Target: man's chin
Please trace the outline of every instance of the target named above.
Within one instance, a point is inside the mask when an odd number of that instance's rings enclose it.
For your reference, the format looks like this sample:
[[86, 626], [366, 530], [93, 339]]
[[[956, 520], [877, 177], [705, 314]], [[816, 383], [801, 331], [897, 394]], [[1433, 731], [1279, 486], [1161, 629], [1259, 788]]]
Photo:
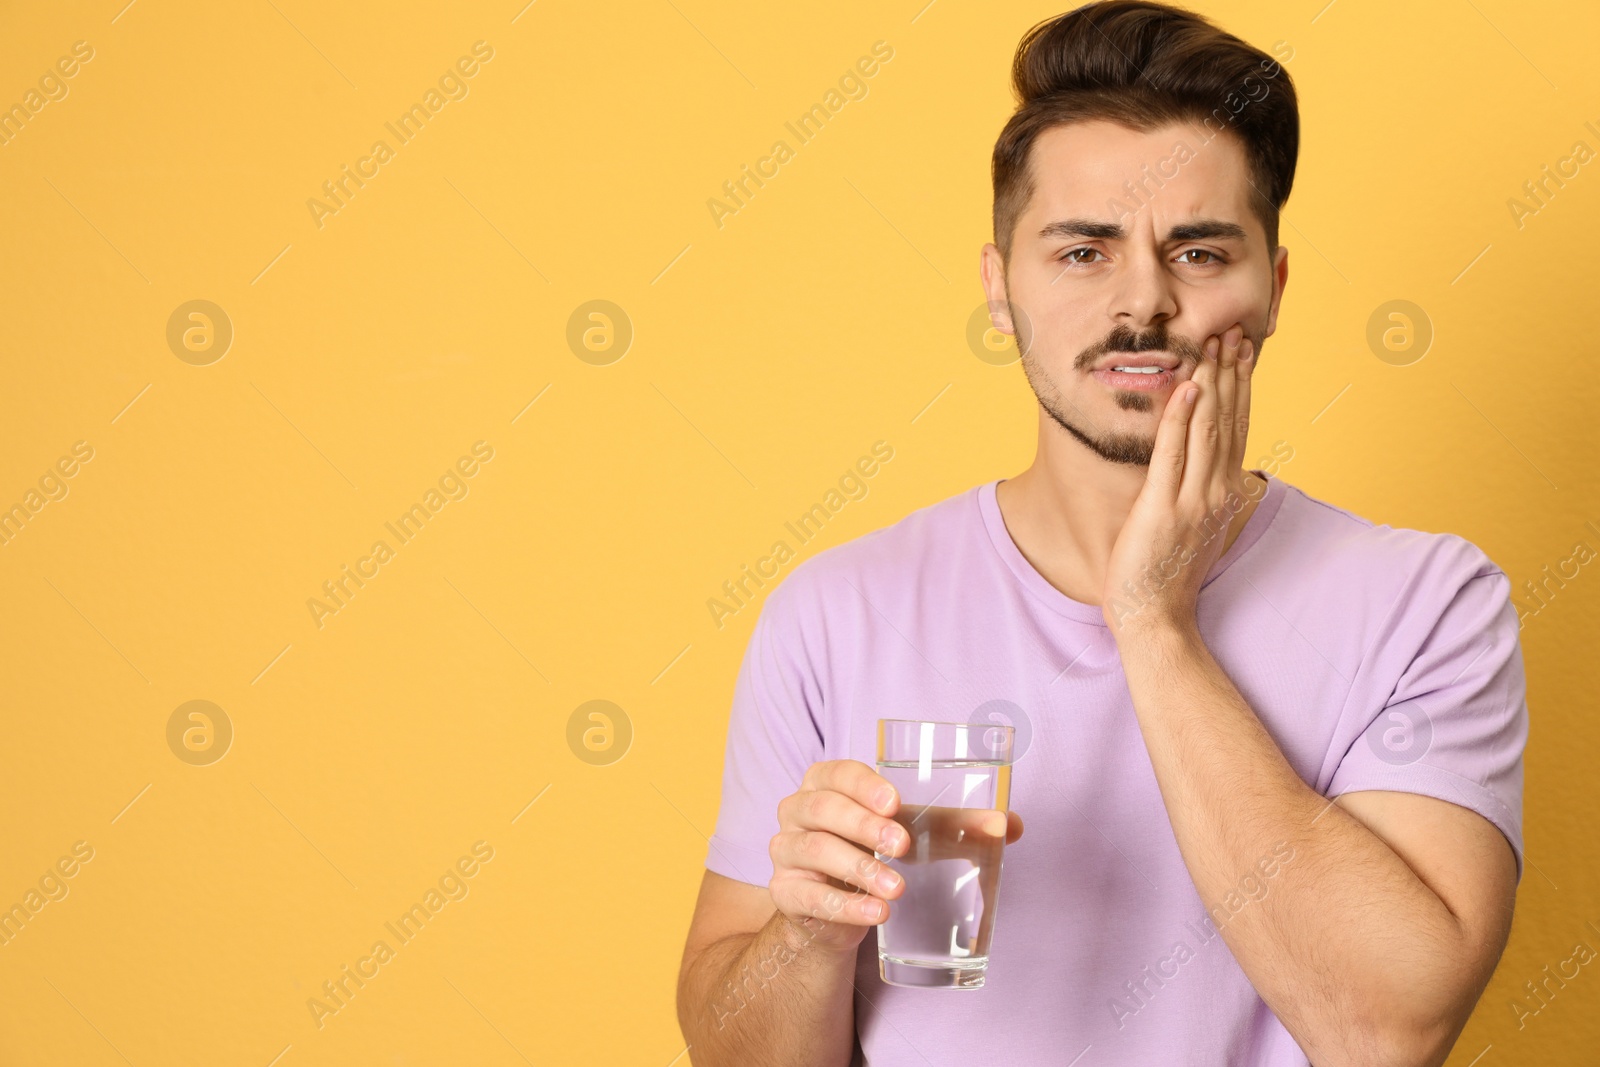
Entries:
[[1143, 467], [1149, 466], [1154, 450], [1154, 435], [1148, 432], [1136, 431], [1118, 431], [1096, 434], [1081, 433], [1074, 427], [1068, 427], [1070, 434], [1101, 459], [1111, 463]]
[[1133, 445], [1108, 445], [1097, 451], [1101, 458], [1113, 463], [1148, 468], [1153, 454], [1153, 445], [1146, 442], [1139, 442]]

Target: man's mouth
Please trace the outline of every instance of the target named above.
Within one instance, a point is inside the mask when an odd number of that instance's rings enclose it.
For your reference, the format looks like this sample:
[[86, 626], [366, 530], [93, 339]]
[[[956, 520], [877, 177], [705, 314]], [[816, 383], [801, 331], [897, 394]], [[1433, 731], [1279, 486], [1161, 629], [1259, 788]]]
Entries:
[[1094, 377], [1110, 388], [1137, 391], [1159, 391], [1171, 385], [1177, 376], [1178, 366], [1167, 367], [1161, 360], [1148, 357], [1136, 357], [1123, 361], [1108, 361], [1104, 367], [1091, 372]]

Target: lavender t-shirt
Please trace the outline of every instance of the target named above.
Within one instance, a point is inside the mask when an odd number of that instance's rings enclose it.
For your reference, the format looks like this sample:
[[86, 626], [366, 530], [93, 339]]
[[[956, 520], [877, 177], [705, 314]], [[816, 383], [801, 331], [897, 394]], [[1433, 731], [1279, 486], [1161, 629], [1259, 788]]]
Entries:
[[[878, 976], [875, 930], [862, 941], [855, 973], [858, 1062], [876, 1067], [976, 1064], [1040, 1065], [1177, 1064], [1304, 1067], [1308, 1059], [1250, 984], [1217, 929], [1267, 894], [1293, 855], [1267, 850], [1224, 901], [1202, 901], [1184, 864], [1141, 736], [1117, 648], [1098, 607], [1067, 598], [1030, 565], [1009, 536], [989, 481], [802, 562], [766, 597], [737, 678], [728, 735], [721, 807], [705, 866], [721, 875], [766, 887], [779, 800], [795, 791], [810, 763], [844, 757], [874, 764], [878, 718], [1011, 722], [1017, 729], [1011, 807], [1026, 819], [1026, 835], [1006, 851], [986, 986], [975, 990], [925, 990], [885, 985]], [[1429, 795], [1472, 809], [1498, 827], [1514, 847], [1520, 882], [1522, 757], [1528, 727], [1518, 623], [1506, 574], [1461, 536], [1379, 526], [1270, 477], [1266, 495], [1203, 583], [1196, 614], [1206, 645], [1305, 782], [1326, 796], [1376, 788]]]

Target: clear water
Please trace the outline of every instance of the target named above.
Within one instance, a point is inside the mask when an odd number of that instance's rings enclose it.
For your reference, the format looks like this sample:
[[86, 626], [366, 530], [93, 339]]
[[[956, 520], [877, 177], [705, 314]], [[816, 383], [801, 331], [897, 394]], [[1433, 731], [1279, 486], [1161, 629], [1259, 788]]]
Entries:
[[977, 827], [985, 818], [1008, 807], [1011, 766], [998, 762], [950, 760], [929, 762], [925, 770], [917, 761], [880, 762], [877, 770], [899, 790], [902, 804], [895, 818], [908, 832], [912, 845], [902, 857], [883, 860], [906, 880], [903, 894], [889, 903], [889, 916], [878, 928], [880, 958], [895, 966], [883, 968], [885, 980], [903, 979], [913, 967], [952, 973], [948, 976], [932, 974], [896, 984], [981, 986], [996, 919], [1004, 837], [986, 834]]

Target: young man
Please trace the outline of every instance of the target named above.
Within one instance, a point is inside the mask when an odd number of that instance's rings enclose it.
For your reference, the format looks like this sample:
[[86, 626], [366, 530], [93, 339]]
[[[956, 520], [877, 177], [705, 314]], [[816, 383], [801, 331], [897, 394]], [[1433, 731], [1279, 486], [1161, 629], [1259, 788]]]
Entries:
[[[982, 250], [981, 273], [998, 329], [1015, 332], [1040, 410], [1037, 458], [1022, 475], [983, 484], [801, 563], [765, 601], [736, 684], [719, 818], [679, 980], [679, 1016], [695, 1065], [1198, 1064], [1258, 1067], [1443, 1064], [1506, 942], [1519, 877], [1525, 686], [1509, 578], [1462, 537], [1378, 526], [1243, 463], [1252, 378], [1289, 275], [1276, 224], [1292, 183], [1298, 144], [1297, 104], [1288, 74], [1270, 58], [1190, 13], [1148, 2], [1090, 4], [1037, 27], [1021, 43], [1013, 75], [1021, 104], [995, 146], [995, 241]], [[895, 793], [873, 769], [878, 718], [978, 721], [1005, 707], [1025, 747], [1015, 766], [1001, 896], [985, 986], [961, 991], [904, 988], [880, 981], [874, 931], [904, 886], [872, 853], [903, 854]]]

